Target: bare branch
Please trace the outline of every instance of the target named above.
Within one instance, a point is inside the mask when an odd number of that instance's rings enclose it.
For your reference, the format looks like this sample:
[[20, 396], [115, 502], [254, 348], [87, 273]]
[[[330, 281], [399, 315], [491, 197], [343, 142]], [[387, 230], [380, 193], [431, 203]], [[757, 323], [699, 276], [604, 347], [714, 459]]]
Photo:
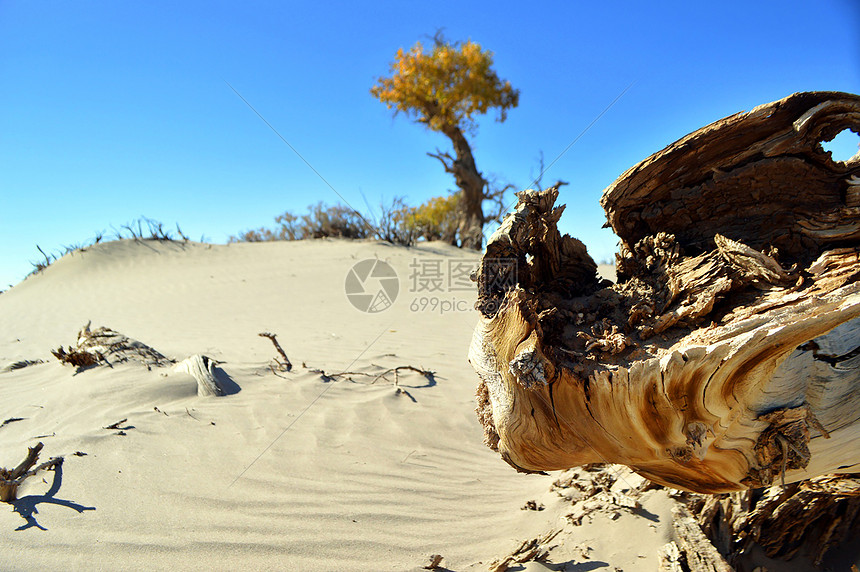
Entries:
[[378, 380], [393, 381], [386, 377], [394, 373], [395, 379], [393, 380], [395, 386], [399, 385], [399, 371], [412, 371], [425, 377], [432, 382], [435, 372], [409, 365], [403, 365], [387, 369], [379, 373], [372, 373], [352, 371], [345, 371], [337, 373], [326, 373], [324, 370], [315, 368], [307, 368], [311, 371], [318, 374], [327, 379], [336, 380], [339, 378], [345, 378], [351, 381], [353, 376], [359, 376], [371, 378], [370, 384], [375, 384]]
[[55, 457], [31, 470], [30, 469], [38, 460], [39, 454], [43, 447], [43, 443], [39, 442], [36, 446], [29, 448], [28, 455], [18, 466], [11, 470], [0, 467], [0, 501], [5, 502], [9, 502], [14, 501], [17, 497], [17, 490], [24, 479], [35, 474], [41, 470], [46, 470], [60, 465], [63, 461], [63, 457]]
[[276, 349], [283, 359], [283, 363], [277, 360], [275, 360], [278, 365], [280, 370], [289, 372], [292, 368], [292, 364], [282, 348], [276, 339], [276, 335], [268, 332], [263, 332], [258, 334], [259, 336], [269, 338], [272, 342]]
[[432, 153], [428, 152], [427, 155], [434, 158], [438, 159], [442, 163], [444, 168], [446, 172], [450, 173], [454, 173], [454, 158], [450, 154], [446, 152], [442, 152], [437, 149], [437, 153]]

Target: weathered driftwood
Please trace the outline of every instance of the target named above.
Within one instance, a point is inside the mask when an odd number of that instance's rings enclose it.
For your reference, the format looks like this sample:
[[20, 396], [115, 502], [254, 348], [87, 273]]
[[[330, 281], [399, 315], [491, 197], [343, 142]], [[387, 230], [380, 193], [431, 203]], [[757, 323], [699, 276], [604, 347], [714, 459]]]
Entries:
[[740, 567], [752, 544], [758, 544], [770, 558], [791, 559], [800, 551], [812, 559], [815, 565], [820, 565], [829, 549], [856, 535], [860, 519], [860, 479], [857, 475], [849, 476], [821, 476], [801, 483], [718, 495], [690, 495], [688, 506], [705, 533], [732, 565]]
[[39, 442], [36, 446], [29, 448], [27, 457], [16, 467], [12, 469], [7, 469], [0, 467], [0, 501], [5, 502], [11, 502], [16, 500], [18, 488], [26, 478], [35, 474], [41, 470], [47, 470], [63, 463], [63, 457], [55, 457], [31, 470], [31, 468], [38, 460], [40, 451], [43, 447], [43, 443]]
[[674, 541], [686, 560], [686, 564], [689, 570], [699, 572], [733, 572], [733, 570], [704, 533], [697, 522], [686, 508], [678, 505], [673, 511]]
[[141, 342], [134, 340], [107, 327], [101, 327], [91, 330], [89, 321], [78, 333], [77, 341], [75, 347], [69, 346], [67, 350], [61, 346], [56, 350], [52, 350], [52, 354], [63, 363], [68, 363], [80, 369], [102, 364], [110, 365], [130, 361], [136, 361], [147, 367], [156, 366], [161, 366], [172, 361], [154, 349]]
[[515, 468], [529, 472], [567, 468], [593, 462], [624, 463], [655, 482], [698, 492], [725, 492], [805, 479], [832, 472], [856, 472], [860, 462], [860, 185], [860, 161], [834, 162], [819, 144], [846, 128], [860, 130], [860, 96], [821, 92], [800, 94], [718, 121], [684, 138], [629, 170], [605, 191], [601, 202], [620, 241], [617, 285], [601, 280], [583, 244], [555, 228], [564, 207], [555, 207], [557, 188], [519, 193], [519, 205], [491, 237], [478, 274], [480, 320], [470, 350], [470, 360], [479, 377], [478, 412], [488, 444]]
[[217, 379], [214, 369], [215, 365], [211, 358], [204, 355], [196, 354], [176, 364], [173, 368], [174, 371], [190, 374], [197, 382], [197, 392], [198, 396], [223, 396], [226, 392]]
[[674, 541], [671, 541], [658, 550], [658, 572], [686, 572], [684, 564], [686, 562], [678, 546]]

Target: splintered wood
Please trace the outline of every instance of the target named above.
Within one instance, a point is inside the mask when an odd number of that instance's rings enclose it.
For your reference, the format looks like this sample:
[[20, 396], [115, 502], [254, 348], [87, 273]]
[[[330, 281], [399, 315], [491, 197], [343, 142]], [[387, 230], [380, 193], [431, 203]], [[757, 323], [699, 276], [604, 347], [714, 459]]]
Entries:
[[779, 486], [720, 495], [690, 495], [686, 502], [697, 523], [731, 564], [739, 564], [754, 543], [759, 545], [768, 557], [787, 560], [802, 552], [810, 557], [815, 565], [820, 565], [828, 551], [856, 534], [860, 521], [860, 479], [856, 474], [819, 477], [784, 487]]
[[601, 203], [620, 242], [616, 284], [600, 279], [583, 243], [556, 230], [564, 207], [555, 205], [559, 188], [519, 193], [518, 205], [489, 240], [477, 277], [481, 317], [470, 347], [470, 361], [479, 376], [478, 414], [485, 431], [485, 442], [520, 472], [540, 472], [599, 462], [624, 463], [655, 482], [690, 491], [721, 493], [804, 479], [860, 466], [860, 213], [860, 159], [837, 163], [819, 145], [844, 129], [860, 130], [860, 96], [833, 92], [802, 93], [720, 120], [685, 137], [627, 171], [604, 192]]

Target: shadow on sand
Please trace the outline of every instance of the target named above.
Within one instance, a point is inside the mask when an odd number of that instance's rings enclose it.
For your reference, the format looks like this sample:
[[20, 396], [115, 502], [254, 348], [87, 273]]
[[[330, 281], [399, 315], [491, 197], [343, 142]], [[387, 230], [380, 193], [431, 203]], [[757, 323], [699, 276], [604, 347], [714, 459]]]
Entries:
[[12, 502], [14, 511], [20, 515], [26, 522], [15, 530], [20, 531], [35, 527], [43, 531], [48, 530], [36, 520], [35, 515], [38, 514], [38, 505], [43, 504], [53, 504], [66, 507], [75, 510], [81, 514], [85, 511], [96, 510], [96, 507], [89, 507], [67, 500], [55, 498], [62, 484], [62, 473], [63, 465], [59, 464], [53, 469], [54, 477], [50, 489], [45, 493], [41, 495], [28, 495]]
[[216, 366], [213, 369], [214, 376], [217, 384], [223, 392], [223, 395], [233, 395], [241, 391], [241, 387], [234, 381], [230, 375], [225, 372], [222, 368]]

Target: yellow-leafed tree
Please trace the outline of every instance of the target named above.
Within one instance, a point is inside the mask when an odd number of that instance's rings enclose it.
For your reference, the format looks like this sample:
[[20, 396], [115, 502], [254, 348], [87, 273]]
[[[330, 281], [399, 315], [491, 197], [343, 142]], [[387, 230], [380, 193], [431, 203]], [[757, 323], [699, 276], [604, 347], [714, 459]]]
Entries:
[[446, 152], [427, 153], [441, 162], [446, 171], [454, 175], [457, 185], [461, 191], [459, 233], [462, 246], [481, 249], [484, 223], [483, 201], [494, 197], [486, 180], [478, 169], [466, 134], [474, 135], [476, 128], [475, 115], [487, 113], [491, 109], [497, 109], [499, 122], [506, 120], [506, 111], [518, 105], [519, 93], [508, 81], [500, 79], [493, 69], [493, 54], [475, 42], [450, 43], [438, 33], [429, 52], [419, 41], [409, 50], [400, 49], [390, 67], [390, 76], [379, 78], [370, 93], [390, 108], [403, 113], [434, 131], [441, 132], [452, 141], [455, 157]]

